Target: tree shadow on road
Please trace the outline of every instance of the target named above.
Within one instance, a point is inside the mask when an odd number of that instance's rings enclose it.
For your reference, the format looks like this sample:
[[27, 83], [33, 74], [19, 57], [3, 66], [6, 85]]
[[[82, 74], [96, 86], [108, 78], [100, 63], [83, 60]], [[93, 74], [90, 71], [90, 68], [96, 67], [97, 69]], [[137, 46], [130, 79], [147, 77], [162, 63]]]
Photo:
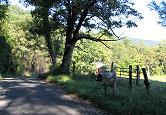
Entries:
[[93, 111], [89, 105], [84, 103], [81, 103], [78, 101], [73, 100], [72, 98], [67, 95], [66, 94], [61, 88], [58, 88], [54, 85], [52, 85], [46, 84], [36, 80], [11, 79], [9, 80], [4, 80], [0, 81], [0, 89], [1, 93], [0, 98], [0, 114], [4, 115], [11, 114], [18, 114], [16, 115], [23, 114], [48, 114], [50, 115], [54, 114], [54, 115], [58, 114], [73, 115], [88, 114], [92, 115], [95, 114], [99, 114], [95, 111]]

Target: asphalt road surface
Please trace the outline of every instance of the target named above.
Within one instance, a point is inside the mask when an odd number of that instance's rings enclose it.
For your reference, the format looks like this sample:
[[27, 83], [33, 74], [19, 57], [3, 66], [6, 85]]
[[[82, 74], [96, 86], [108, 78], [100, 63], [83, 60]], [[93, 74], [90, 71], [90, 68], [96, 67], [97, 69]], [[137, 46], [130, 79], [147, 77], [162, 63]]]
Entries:
[[100, 112], [95, 108], [89, 105], [89, 104], [74, 98], [66, 94], [62, 89], [55, 85], [53, 85], [47, 84], [41, 81], [30, 79], [22, 79], [6, 78], [5, 80], [1, 80], [0, 83], [0, 115], [101, 115], [101, 112]]

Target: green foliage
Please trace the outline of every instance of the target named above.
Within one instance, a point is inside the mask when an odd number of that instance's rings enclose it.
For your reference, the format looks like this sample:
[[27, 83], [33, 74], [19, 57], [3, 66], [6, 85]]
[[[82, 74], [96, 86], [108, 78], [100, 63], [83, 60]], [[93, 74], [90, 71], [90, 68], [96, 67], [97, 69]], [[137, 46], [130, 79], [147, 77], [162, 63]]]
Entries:
[[75, 67], [77, 68], [75, 68], [78, 74], [79, 73], [86, 74], [93, 73], [95, 72], [96, 64], [98, 61], [102, 59], [103, 60], [105, 64], [109, 64], [110, 62], [110, 60], [112, 52], [103, 45], [99, 43], [90, 41], [91, 40], [82, 40], [77, 43], [75, 47], [76, 47], [73, 55], [73, 60], [76, 64]]
[[[143, 43], [133, 44], [129, 39], [124, 39], [120, 41], [114, 42], [104, 42], [109, 48], [106, 47], [100, 43], [81, 39], [76, 43], [72, 61], [75, 62], [75, 72], [85, 74], [94, 73], [95, 71], [96, 62], [102, 59], [106, 65], [110, 66], [110, 62], [115, 62], [118, 66], [123, 67], [127, 67], [130, 65], [140, 65], [141, 67], [149, 65], [151, 74], [166, 74], [165, 68], [166, 68], [166, 46], [164, 40], [159, 44], [155, 46], [149, 47], [145, 46]], [[31, 26], [32, 22], [32, 18], [29, 12], [22, 10], [17, 6], [10, 6], [8, 11], [6, 13], [7, 17], [2, 20], [3, 24], [2, 29], [1, 44], [0, 48], [1, 52], [0, 51], [1, 56], [0, 58], [2, 65], [7, 64], [0, 67], [7, 68], [4, 66], [8, 65], [8, 67], [12, 65], [13, 70], [16, 69], [20, 73], [27, 72], [31, 72], [31, 68], [34, 63], [35, 65], [35, 70], [37, 73], [44, 72], [48, 71], [50, 65], [50, 61], [48, 53], [47, 54], [48, 49], [45, 43], [45, 39], [42, 37], [37, 35], [33, 35], [28, 31]], [[60, 66], [62, 61], [63, 55], [65, 48], [65, 30], [61, 29], [56, 30], [52, 29], [51, 34], [51, 38], [53, 43], [52, 45], [56, 53], [57, 63], [60, 68]], [[103, 34], [103, 31], [96, 34], [89, 32], [89, 35], [97, 38], [99, 36]], [[106, 36], [106, 32], [102, 37], [102, 39], [115, 39], [111, 36]], [[52, 24], [53, 17], [49, 17], [50, 26], [54, 28]], [[9, 58], [4, 57], [10, 57]], [[0, 69], [3, 70], [5, 69]]]
[[13, 70], [12, 59], [11, 52], [11, 48], [9, 42], [8, 44], [5, 38], [6, 37], [0, 37], [0, 74], [2, 72], [3, 73], [8, 72], [12, 72], [13, 71], [14, 72], [16, 70]]
[[[107, 96], [104, 95], [104, 83], [100, 82], [96, 82], [94, 79], [96, 78], [92, 78], [89, 76], [77, 76], [73, 77], [69, 76], [59, 75], [57, 76], [51, 76], [47, 78], [51, 81], [49, 82], [54, 81], [57, 83], [62, 85], [69, 93], [73, 93], [85, 99], [90, 100], [94, 102], [96, 106], [98, 106], [103, 109], [106, 109], [109, 113], [114, 114], [126, 114], [124, 115], [133, 114], [131, 115], [150, 114], [154, 115], [157, 114], [166, 114], [165, 109], [166, 99], [165, 101], [166, 96], [164, 92], [165, 90], [165, 84], [161, 82], [155, 82], [151, 81], [151, 89], [150, 95], [148, 95], [145, 89], [145, 87], [143, 87], [143, 80], [140, 81], [140, 85], [138, 86], [133, 86], [133, 87], [132, 91], [129, 90], [128, 85], [128, 80], [126, 79], [121, 79], [121, 80], [117, 82], [117, 88], [116, 93], [114, 96], [112, 93], [112, 88], [108, 86], [107, 92]], [[108, 82], [109, 86], [112, 82]]]
[[[76, 43], [78, 41], [82, 39], [87, 39], [98, 42], [102, 42], [104, 40], [102, 39], [100, 40], [96, 38], [92, 38], [89, 33], [90, 32], [94, 29], [99, 29], [111, 34], [112, 35], [114, 34], [113, 29], [114, 28], [120, 28], [124, 26], [127, 26], [128, 28], [137, 26], [135, 23], [135, 17], [139, 19], [142, 19], [142, 15], [136, 11], [133, 7], [133, 3], [127, 0], [123, 1], [124, 0], [113, 0], [109, 1], [95, 0], [88, 1], [90, 0], [67, 0], [69, 1], [64, 0], [60, 0], [56, 1], [52, 0], [51, 1], [39, 0], [36, 1], [32, 0], [20, 0], [25, 3], [36, 6], [34, 11], [32, 11], [33, 18], [34, 20], [32, 26], [33, 24], [31, 31], [36, 34], [41, 35], [45, 35], [45, 37], [47, 37], [55, 30], [59, 29], [63, 29], [66, 33], [65, 46], [63, 58], [61, 66], [61, 71], [64, 73], [69, 73], [70, 69], [71, 62], [73, 50]], [[51, 48], [52, 44], [51, 42], [47, 42], [48, 47], [52, 60], [54, 60], [53, 57], [54, 57]], [[81, 28], [85, 28], [85, 31], [82, 31]], [[99, 21], [94, 21], [96, 19]]]
[[[34, 71], [38, 73], [42, 73], [48, 71], [49, 64], [49, 60], [48, 55], [46, 51], [47, 51], [43, 37], [35, 36], [31, 34], [30, 35], [29, 28], [32, 21], [32, 20], [30, 12], [25, 11], [20, 8], [17, 6], [9, 6], [7, 11], [6, 14], [7, 15], [6, 19], [3, 23], [4, 37], [1, 37], [1, 56], [2, 63], [6, 63], [6, 65], [11, 66], [15, 66], [10, 68], [13, 68], [16, 72], [21, 74], [27, 72], [31, 72], [31, 67], [33, 62], [35, 62], [35, 69]], [[8, 62], [7, 64], [5, 60], [8, 60]]]
[[7, 5], [1, 4], [0, 5], [0, 29], [2, 32], [2, 25], [4, 20], [5, 20], [7, 8]]
[[164, 0], [159, 4], [158, 4], [154, 1], [151, 2], [150, 5], [149, 5], [152, 10], [156, 10], [159, 16], [160, 20], [158, 23], [165, 27], [166, 25], [166, 3]]
[[15, 64], [17, 68], [16, 69], [18, 73], [20, 73], [24, 72], [24, 65], [22, 61], [19, 60], [22, 58], [24, 52], [25, 53], [29, 51], [27, 47], [25, 46], [28, 44], [28, 40], [26, 38], [26, 34], [28, 34], [27, 27], [28, 22], [30, 21], [30, 17], [31, 17], [28, 13], [22, 10], [17, 6], [9, 6], [8, 12], [7, 13], [8, 17], [7, 19], [8, 23], [7, 26], [7, 30], [9, 34], [9, 36], [8, 40], [12, 48], [13, 63]]
[[6, 3], [8, 2], [6, 0], [2, 0], [1, 2], [0, 0], [0, 73], [13, 72], [15, 72], [15, 65], [13, 64], [12, 53], [12, 48], [10, 42], [8, 30], [8, 19], [7, 21], [8, 16], [7, 14], [8, 6]]
[[75, 69], [76, 73], [88, 74], [89, 73], [95, 73], [95, 67], [97, 62], [102, 59], [105, 64], [109, 67], [111, 62], [117, 63], [116, 64], [116, 66], [121, 67], [129, 67], [127, 66], [132, 65], [134, 66], [139, 65], [141, 69], [141, 67], [145, 67], [149, 66], [151, 75], [160, 75], [165, 74], [166, 62], [166, 54], [165, 56], [166, 48], [163, 40], [160, 44], [159, 44], [155, 46], [151, 46], [151, 47], [146, 46], [141, 42], [137, 44], [132, 43], [131, 41], [127, 39], [123, 39], [122, 41], [107, 43], [107, 44], [110, 48], [110, 49], [99, 43], [93, 42], [87, 40], [83, 40], [77, 43], [76, 46], [73, 57], [73, 61], [75, 62]]
[[59, 75], [55, 76], [51, 75], [47, 77], [46, 81], [50, 83], [57, 83], [63, 85], [67, 83], [72, 82], [72, 78], [66, 75]]
[[0, 74], [0, 80], [3, 80], [4, 78], [2, 74]]
[[[125, 25], [126, 25], [129, 27], [136, 26], [134, 22], [131, 20], [117, 20], [121, 18], [110, 18], [113, 17], [124, 17], [122, 18], [133, 16], [137, 17], [141, 19], [142, 18], [141, 14], [136, 11], [136, 10], [132, 8], [133, 3], [129, 2], [128, 0], [126, 1], [118, 0], [104, 1], [100, 0], [96, 1], [81, 0], [67, 1], [62, 0], [54, 1], [53, 0], [45, 2], [45, 0], [36, 1], [30, 0], [20, 0], [23, 1], [25, 3], [36, 6], [36, 8], [33, 13], [37, 13], [36, 17], [40, 18], [40, 16], [45, 16], [46, 13], [43, 12], [48, 11], [52, 16], [54, 20], [54, 22], [60, 26], [66, 27], [67, 23], [66, 23], [68, 19], [66, 18], [70, 18], [66, 12], [72, 12], [69, 10], [73, 9], [75, 13], [74, 15], [77, 15], [78, 17], [82, 16], [82, 11], [86, 10], [85, 9], [89, 10], [89, 14], [88, 15], [91, 15], [91, 18], [88, 16], [84, 19], [85, 22], [81, 25], [83, 26], [90, 29], [91, 28], [98, 28], [97, 26], [101, 26], [100, 28], [102, 27], [99, 23], [101, 21], [107, 25], [107, 26], [111, 24], [111, 26], [121, 27]], [[96, 21], [94, 24], [94, 20], [92, 24], [93, 17], [100, 17], [97, 19], [101, 20], [98, 22]], [[77, 21], [80, 19], [76, 17], [75, 18], [77, 19], [73, 19], [73, 21]], [[109, 19], [113, 19], [112, 20], [110, 23]], [[42, 10], [44, 9], [49, 9], [47, 10]], [[45, 23], [40, 23], [43, 24]]]

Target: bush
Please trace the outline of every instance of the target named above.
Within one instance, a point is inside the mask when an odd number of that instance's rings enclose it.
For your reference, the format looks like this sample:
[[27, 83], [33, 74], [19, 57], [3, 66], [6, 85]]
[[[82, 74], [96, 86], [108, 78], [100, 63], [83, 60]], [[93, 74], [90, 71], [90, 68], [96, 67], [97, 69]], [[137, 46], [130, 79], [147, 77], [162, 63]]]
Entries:
[[54, 83], [63, 84], [68, 83], [72, 81], [72, 78], [70, 76], [64, 75], [56, 75], [58, 76], [49, 75], [46, 80], [46, 81], [50, 83]]
[[0, 80], [4, 79], [4, 78], [0, 73]]
[[164, 75], [163, 68], [161, 67], [156, 67], [152, 69], [152, 75]]

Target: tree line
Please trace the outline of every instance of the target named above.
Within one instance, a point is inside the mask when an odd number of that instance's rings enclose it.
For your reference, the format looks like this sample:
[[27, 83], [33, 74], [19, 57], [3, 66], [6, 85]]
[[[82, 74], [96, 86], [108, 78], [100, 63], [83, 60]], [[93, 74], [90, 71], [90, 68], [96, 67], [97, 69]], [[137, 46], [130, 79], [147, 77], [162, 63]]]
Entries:
[[[51, 70], [53, 72], [70, 73], [72, 66], [72, 62], [75, 62], [76, 71], [82, 73], [94, 73], [95, 67], [95, 63], [101, 59], [108, 64], [113, 61], [117, 63], [117, 65], [121, 66], [136, 65], [144, 66], [149, 65], [152, 74], [165, 74], [166, 60], [165, 55], [166, 49], [165, 44], [166, 43], [162, 42], [152, 47], [147, 47], [141, 42], [138, 44], [134, 44], [129, 40], [118, 36], [114, 33], [113, 28], [119, 28], [125, 26], [130, 27], [137, 26], [133, 20], [125, 20], [128, 16], [132, 15], [139, 18], [137, 19], [142, 19], [142, 15], [132, 8], [133, 3], [115, 0], [111, 1], [100, 1], [93, 0], [89, 1], [72, 1], [68, 0], [50, 1], [30, 1], [32, 0], [26, 2], [37, 7], [32, 12], [24, 11], [16, 6], [7, 6], [5, 12], [2, 14], [6, 14], [1, 21], [1, 30], [3, 33], [1, 37], [1, 57], [0, 61], [1, 67], [1, 72], [15, 72], [20, 73], [34, 71], [34, 70], [39, 73], [44, 72]], [[99, 33], [93, 33], [93, 28], [100, 29]], [[117, 20], [116, 16], [124, 18]], [[96, 18], [99, 20], [95, 22], [93, 20]], [[106, 12], [104, 8], [108, 9]], [[85, 28], [83, 30], [80, 28]]]

